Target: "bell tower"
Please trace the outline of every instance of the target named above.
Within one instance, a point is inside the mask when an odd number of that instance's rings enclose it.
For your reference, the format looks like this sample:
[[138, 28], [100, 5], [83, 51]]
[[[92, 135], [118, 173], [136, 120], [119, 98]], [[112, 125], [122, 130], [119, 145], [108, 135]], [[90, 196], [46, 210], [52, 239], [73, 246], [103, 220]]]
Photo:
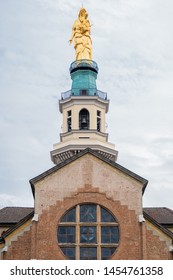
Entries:
[[97, 89], [96, 81], [98, 72], [98, 68], [97, 63], [90, 59], [92, 56], [92, 43], [90, 35], [90, 26], [91, 28], [86, 10], [82, 8], [79, 13], [78, 20], [75, 21], [72, 30], [72, 35], [70, 40], [70, 44], [74, 40], [74, 45], [76, 52], [76, 60], [70, 65], [70, 73], [72, 81], [72, 85], [70, 90], [61, 94], [61, 98], [59, 101], [59, 109], [62, 114], [63, 119], [62, 132], [60, 135], [60, 142], [54, 145], [51, 154], [52, 161], [57, 164], [71, 157], [81, 151], [87, 148], [91, 148], [106, 157], [114, 161], [117, 159], [117, 152], [115, 149], [114, 144], [108, 143], [108, 133], [106, 133], [106, 123], [105, 116], [109, 109], [109, 101], [107, 98], [107, 93], [101, 91]]

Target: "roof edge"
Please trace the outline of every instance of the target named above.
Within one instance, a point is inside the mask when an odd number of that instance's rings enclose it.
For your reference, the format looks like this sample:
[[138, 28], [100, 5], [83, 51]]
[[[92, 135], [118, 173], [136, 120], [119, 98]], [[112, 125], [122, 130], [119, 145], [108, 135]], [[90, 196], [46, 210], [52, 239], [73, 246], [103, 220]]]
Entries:
[[122, 172], [126, 173], [127, 175], [140, 182], [143, 184], [143, 189], [142, 187], [143, 194], [148, 183], [148, 180], [147, 180], [131, 171], [115, 162], [103, 156], [96, 151], [95, 151], [88, 147], [84, 150], [68, 159], [53, 167], [44, 172], [30, 180], [29, 182], [30, 182], [33, 194], [33, 195], [35, 194], [34, 185], [35, 183], [63, 167], [88, 153], [94, 156], [108, 164], [115, 168], [116, 168]]
[[155, 220], [143, 210], [144, 218], [145, 218], [158, 228], [172, 239], [173, 242], [173, 233], [165, 228]]
[[10, 228], [1, 235], [2, 238], [4, 239], [8, 236], [14, 231], [30, 219], [34, 216], [34, 211], [33, 211], [30, 213], [22, 219], [12, 227]]

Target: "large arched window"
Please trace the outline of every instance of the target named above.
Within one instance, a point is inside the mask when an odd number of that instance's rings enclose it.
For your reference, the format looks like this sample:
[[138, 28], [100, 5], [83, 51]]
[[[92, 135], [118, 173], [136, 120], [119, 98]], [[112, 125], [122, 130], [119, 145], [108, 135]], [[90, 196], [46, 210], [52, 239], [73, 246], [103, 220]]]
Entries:
[[89, 113], [87, 109], [82, 109], [79, 113], [79, 129], [82, 130], [88, 130], [89, 128]]
[[62, 217], [58, 226], [57, 233], [58, 243], [61, 249], [65, 256], [69, 259], [93, 260], [100, 259], [105, 260], [110, 258], [115, 251], [118, 246], [119, 242], [119, 227], [116, 219], [110, 211], [99, 205], [93, 204], [82, 204], [76, 206], [70, 210]]

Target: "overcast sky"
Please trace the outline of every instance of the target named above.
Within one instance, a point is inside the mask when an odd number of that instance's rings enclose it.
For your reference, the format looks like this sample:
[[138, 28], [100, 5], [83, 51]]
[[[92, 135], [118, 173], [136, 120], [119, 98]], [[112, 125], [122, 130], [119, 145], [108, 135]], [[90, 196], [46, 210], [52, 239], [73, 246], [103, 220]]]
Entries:
[[29, 180], [53, 166], [49, 155], [54, 143], [59, 142], [59, 135], [62, 123], [61, 116], [58, 110], [58, 100], [62, 91], [70, 90], [71, 84], [69, 72], [70, 63], [75, 59], [74, 48], [68, 44], [71, 33], [72, 25], [83, 3], [89, 14], [89, 18], [92, 25], [93, 59], [98, 63], [99, 69], [97, 84], [98, 89], [107, 92], [110, 100], [110, 109], [107, 115], [109, 141], [115, 144], [119, 152], [118, 163], [150, 181], [144, 195], [144, 206], [165, 206], [173, 209], [173, 69], [173, 38], [172, 34], [173, 20], [173, 0], [80, 0], [0, 0], [0, 207], [9, 206], [33, 206], [33, 200]]

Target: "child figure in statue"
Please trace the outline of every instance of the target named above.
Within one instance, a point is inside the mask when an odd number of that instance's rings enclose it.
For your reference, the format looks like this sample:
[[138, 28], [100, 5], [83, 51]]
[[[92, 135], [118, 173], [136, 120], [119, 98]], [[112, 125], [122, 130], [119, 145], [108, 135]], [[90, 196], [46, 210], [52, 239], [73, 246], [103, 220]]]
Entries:
[[88, 17], [87, 11], [83, 8], [79, 11], [78, 19], [76, 20], [75, 21], [72, 28], [72, 34], [70, 40], [69, 39], [70, 45], [72, 42], [74, 38], [74, 46], [76, 53], [76, 60], [86, 59], [88, 60], [92, 60], [92, 42], [90, 34], [90, 27], [91, 27]]

